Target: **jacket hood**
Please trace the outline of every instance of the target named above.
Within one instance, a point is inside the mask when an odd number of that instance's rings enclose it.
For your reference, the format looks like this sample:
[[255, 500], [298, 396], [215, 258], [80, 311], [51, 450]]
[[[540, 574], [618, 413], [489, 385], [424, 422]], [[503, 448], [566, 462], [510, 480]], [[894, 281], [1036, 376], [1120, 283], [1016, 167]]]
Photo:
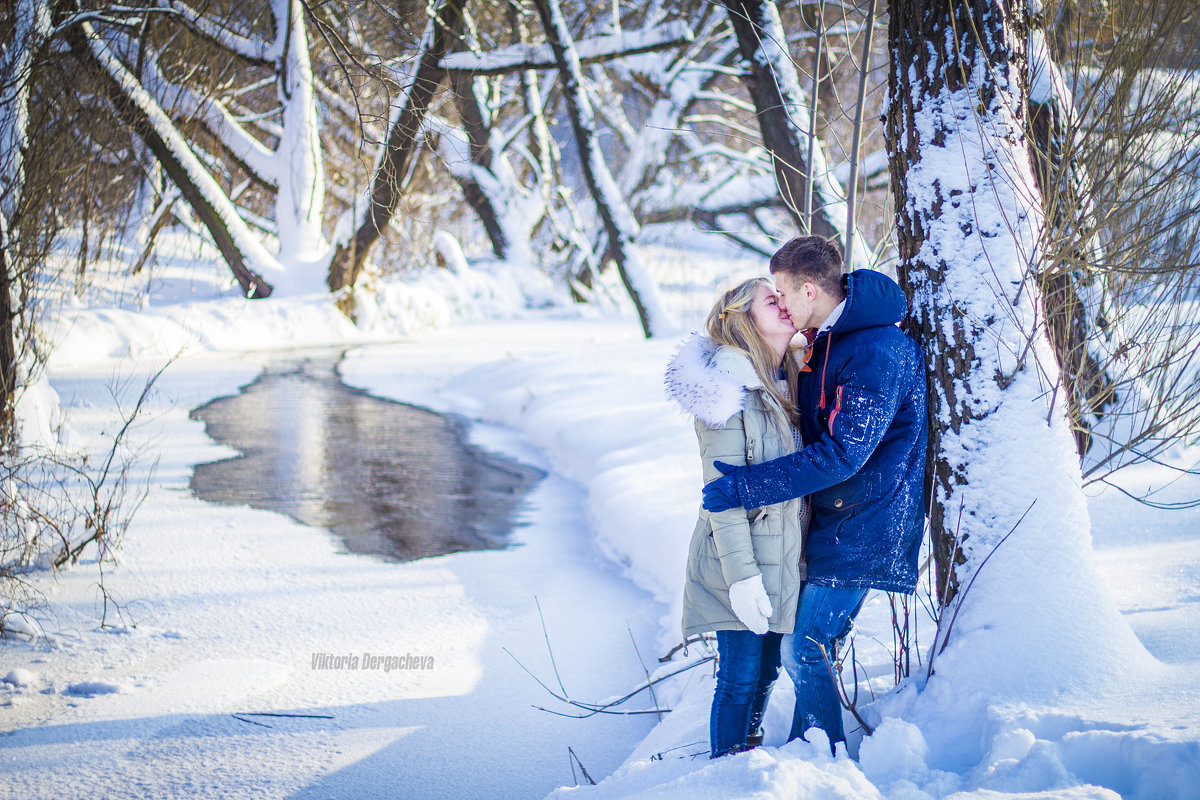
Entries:
[[715, 344], [706, 336], [695, 332], [681, 344], [667, 365], [664, 380], [667, 396], [687, 413], [711, 426], [721, 425], [735, 414], [743, 410], [746, 391], [762, 387], [761, 383], [748, 357], [737, 350]]
[[906, 316], [908, 305], [904, 293], [896, 282], [882, 273], [866, 269], [858, 269], [846, 275], [846, 300], [842, 314], [830, 330], [835, 333], [846, 333], [866, 328], [894, 325]]

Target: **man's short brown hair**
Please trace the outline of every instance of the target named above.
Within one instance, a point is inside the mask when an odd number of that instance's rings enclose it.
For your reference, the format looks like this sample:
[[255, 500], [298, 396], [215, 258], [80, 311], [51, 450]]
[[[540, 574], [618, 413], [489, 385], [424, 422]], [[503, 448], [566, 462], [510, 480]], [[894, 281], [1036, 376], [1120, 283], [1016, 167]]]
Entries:
[[843, 262], [840, 244], [835, 239], [814, 235], [793, 238], [782, 246], [771, 258], [769, 267], [771, 274], [785, 273], [800, 282], [811, 282], [836, 299], [844, 298]]

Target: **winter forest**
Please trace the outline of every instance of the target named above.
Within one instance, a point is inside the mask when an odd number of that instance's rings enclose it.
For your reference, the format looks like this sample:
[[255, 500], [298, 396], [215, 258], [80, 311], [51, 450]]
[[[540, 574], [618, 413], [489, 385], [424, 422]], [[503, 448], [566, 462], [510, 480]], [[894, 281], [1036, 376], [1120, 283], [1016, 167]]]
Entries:
[[[0, 0], [0, 797], [331, 797], [1110, 798], [1200, 798], [1200, 135], [1200, 5], [1194, 0], [693, 0], [587, 3], [576, 0]], [[787, 738], [793, 689], [781, 675], [767, 710], [764, 747], [710, 761], [708, 743], [717, 649], [712, 635], [680, 638], [684, 569], [702, 484], [692, 426], [663, 395], [663, 369], [722, 289], [759, 274], [782, 243], [804, 233], [836, 239], [849, 270], [878, 270], [897, 281], [910, 306], [901, 326], [924, 353], [927, 391], [926, 519], [916, 594], [871, 592], [846, 647], [833, 659], [849, 747]], [[384, 505], [410, 503], [403, 519], [385, 519]]]

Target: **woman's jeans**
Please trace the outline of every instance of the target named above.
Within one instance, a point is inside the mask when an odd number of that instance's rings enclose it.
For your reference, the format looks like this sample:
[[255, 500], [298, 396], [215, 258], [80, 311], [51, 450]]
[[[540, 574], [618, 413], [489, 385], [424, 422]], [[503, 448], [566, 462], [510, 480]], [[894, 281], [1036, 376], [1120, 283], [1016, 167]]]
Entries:
[[774, 683], [779, 674], [781, 659], [781, 634], [769, 632], [760, 636], [748, 630], [716, 631], [719, 660], [716, 685], [710, 716], [710, 741], [712, 758], [746, 749], [747, 737], [757, 732], [761, 724]]
[[864, 588], [834, 588], [805, 583], [801, 590], [794, 631], [783, 641], [784, 664], [795, 685], [796, 702], [788, 741], [802, 737], [809, 728], [818, 727], [827, 734], [832, 751], [835, 742], [845, 741], [841, 712], [841, 704], [830, 668], [836, 661], [838, 644], [849, 632], [854, 618], [861, 609], [868, 591]]

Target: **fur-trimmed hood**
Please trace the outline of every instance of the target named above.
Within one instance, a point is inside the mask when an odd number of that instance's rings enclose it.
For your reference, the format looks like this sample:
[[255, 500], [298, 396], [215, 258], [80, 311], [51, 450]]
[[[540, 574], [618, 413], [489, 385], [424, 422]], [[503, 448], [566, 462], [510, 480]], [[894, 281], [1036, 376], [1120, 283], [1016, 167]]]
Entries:
[[682, 343], [667, 365], [664, 382], [667, 395], [687, 413], [711, 426], [719, 426], [744, 409], [746, 391], [761, 388], [762, 384], [749, 358], [744, 354], [731, 348], [714, 344], [708, 337], [695, 332]]

